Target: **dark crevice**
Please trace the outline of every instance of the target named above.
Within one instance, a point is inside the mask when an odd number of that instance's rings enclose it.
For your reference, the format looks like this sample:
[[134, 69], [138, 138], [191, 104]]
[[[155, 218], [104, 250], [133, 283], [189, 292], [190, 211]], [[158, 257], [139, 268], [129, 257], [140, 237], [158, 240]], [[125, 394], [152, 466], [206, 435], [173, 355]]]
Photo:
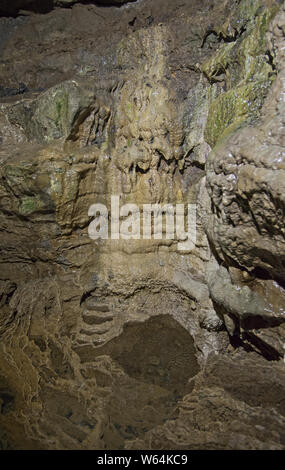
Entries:
[[13, 395], [12, 395], [8, 392], [4, 391], [0, 391], [0, 399], [2, 403], [1, 405], [0, 412], [3, 415], [5, 415], [12, 411], [13, 411], [14, 407], [15, 400]]
[[208, 29], [205, 34], [202, 41], [201, 46], [201, 48], [203, 48], [209, 36], [213, 34], [215, 37], [219, 37], [218, 36], [217, 32], [213, 29]]
[[230, 336], [229, 339], [229, 341], [231, 345], [234, 349], [242, 348], [245, 352], [256, 352], [254, 348], [250, 345], [249, 344], [244, 342], [239, 336]]
[[192, 167], [195, 167], [203, 171], [205, 171], [205, 164], [203, 163], [201, 163], [197, 161], [193, 161], [192, 163]]
[[209, 36], [213, 35], [217, 38], [219, 42], [229, 43], [237, 41], [238, 38], [241, 37], [246, 30], [247, 29], [243, 26], [240, 30], [235, 29], [234, 34], [235, 35], [230, 36], [221, 34], [223, 33], [217, 33], [216, 29], [209, 28], [206, 32], [204, 36], [202, 41], [201, 48], [203, 48]]
[[246, 332], [244, 331], [241, 336], [237, 334], [229, 337], [229, 341], [231, 345], [234, 349], [242, 348], [244, 351], [249, 353], [252, 352], [256, 353], [261, 356], [268, 361], [279, 361], [283, 357], [281, 353], [268, 344], [266, 342], [259, 338], [251, 332]]
[[163, 162], [168, 166], [173, 162], [174, 158], [167, 160], [164, 155], [159, 149], [155, 149], [155, 153], [159, 156], [159, 160], [157, 169], [159, 170], [160, 169]]
[[6, 0], [3, 1], [1, 1], [0, 10], [0, 17], [16, 17], [25, 15], [27, 11], [28, 12], [40, 14], [46, 14], [51, 12], [54, 8], [58, 7], [66, 9], [71, 9], [75, 4], [90, 5], [94, 5], [98, 7], [107, 8], [114, 7], [119, 8], [128, 3], [133, 3], [138, 0], [119, 1], [91, 0], [84, 0], [74, 1], [74, 3], [66, 4], [63, 2], [58, 1], [55, 5], [53, 0], [36, 0], [33, 2], [26, 4], [20, 0], [13, 2]]
[[269, 64], [274, 72], [276, 71], [276, 66], [274, 62], [274, 58], [270, 50], [267, 50], [265, 54], [266, 55], [268, 64]]
[[0, 306], [7, 305], [9, 305], [10, 301], [14, 294], [17, 288], [17, 285], [14, 283], [10, 283], [10, 285], [8, 289], [3, 292], [5, 293], [0, 294]]
[[251, 272], [252, 275], [260, 279], [265, 280], [272, 280], [272, 276], [264, 269], [260, 267], [255, 267]]
[[[138, 0], [132, 0], [124, 1], [124, 0], [120, 2], [116, 1], [95, 0], [94, 0], [81, 0], [74, 3], [76, 3], [94, 5], [101, 8], [108, 8], [113, 7], [120, 8], [125, 5], [129, 3], [134, 3]], [[60, 6], [67, 8], [68, 6], [63, 4], [63, 5]], [[73, 6], [71, 5], [69, 5], [69, 9], [70, 8]]]
[[[278, 284], [281, 288], [285, 289], [285, 283], [284, 279], [273, 276], [265, 269], [261, 267], [257, 266], [251, 272], [252, 275], [257, 278], [264, 280], [273, 280], [278, 283]], [[282, 264], [282, 259], [281, 262]]]
[[276, 278], [276, 281], [281, 288], [285, 289], [285, 280], [280, 278]]
[[256, 347], [259, 352], [266, 360], [271, 361], [279, 361], [283, 357], [280, 352], [279, 352], [271, 346], [259, 338], [254, 335], [253, 333], [245, 332], [243, 334], [243, 339], [247, 340], [249, 342], [255, 347]]
[[4, 1], [0, 7], [0, 16], [15, 17], [23, 15], [22, 10], [29, 11], [34, 13], [43, 14], [49, 13], [54, 7], [53, 0], [48, 0], [40, 1], [42, 0], [37, 0], [33, 2], [26, 5], [20, 1], [13, 2], [9, 1]]
[[146, 174], [149, 170], [149, 168], [145, 169], [145, 170], [140, 167], [137, 165], [136, 166], [136, 171], [137, 173]]
[[216, 83], [221, 84], [223, 84], [225, 80], [225, 74], [227, 73], [228, 65], [227, 63], [224, 68], [221, 64], [218, 68], [217, 66], [217, 68], [212, 75], [208, 75], [205, 71], [202, 72], [204, 77], [206, 78], [208, 82], [212, 85]]
[[20, 82], [18, 88], [6, 88], [0, 85], [0, 98], [2, 98], [11, 96], [15, 96], [17, 95], [26, 93], [30, 91], [26, 85], [24, 83]]
[[251, 316], [243, 320], [241, 320], [240, 325], [244, 330], [250, 330], [265, 329], [279, 326], [285, 322], [285, 318], [274, 318], [276, 317], [268, 318], [270, 317], [265, 318], [261, 315], [257, 315], [255, 316]]
[[85, 292], [81, 297], [80, 301], [80, 305], [82, 305], [90, 296], [91, 298], [91, 293], [89, 292]]
[[134, 26], [137, 19], [138, 18], [134, 17], [133, 20], [129, 21], [128, 25], [129, 23], [129, 26], [133, 27]]

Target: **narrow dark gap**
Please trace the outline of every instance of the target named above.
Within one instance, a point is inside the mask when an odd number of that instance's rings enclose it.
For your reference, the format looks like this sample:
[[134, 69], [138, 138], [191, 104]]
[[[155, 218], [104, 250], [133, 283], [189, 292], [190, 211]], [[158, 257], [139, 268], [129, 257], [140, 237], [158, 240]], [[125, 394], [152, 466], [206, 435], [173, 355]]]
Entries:
[[278, 351], [268, 344], [263, 341], [252, 333], [250, 332], [244, 332], [243, 335], [243, 339], [247, 340], [248, 341], [254, 346], [258, 349], [259, 353], [268, 361], [279, 361], [283, 357]]
[[10, 2], [7, 0], [2, 0], [0, 7], [0, 16], [5, 17], [13, 17], [22, 16], [21, 10], [23, 11], [27, 11], [39, 14], [46, 14], [51, 12], [54, 8], [58, 7], [68, 9], [70, 9], [77, 3], [84, 5], [94, 5], [101, 8], [107, 8], [114, 7], [119, 8], [128, 3], [132, 3], [138, 0], [119, 1], [91, 0], [86, 0], [74, 1], [74, 3], [67, 4], [63, 2], [59, 2], [55, 6], [53, 0], [35, 0], [34, 2], [26, 4], [22, 4], [20, 0], [14, 2]]
[[145, 170], [140, 167], [137, 165], [136, 166], [136, 172], [140, 173], [141, 174], [146, 174], [149, 170], [148, 168]]
[[270, 65], [271, 66], [273, 71], [275, 72], [276, 70], [276, 66], [274, 62], [274, 58], [270, 50], [267, 50], [266, 52], [267, 60]]
[[12, 2], [7, 0], [1, 1], [0, 10], [0, 16], [9, 17], [14, 17], [21, 16], [20, 10], [24, 10], [40, 14], [46, 14], [53, 10], [54, 6], [53, 4], [53, 0], [43, 0], [45, 1], [37, 0], [26, 5], [19, 1]]
[[207, 40], [210, 35], [214, 35], [218, 40], [220, 42], [229, 43], [237, 41], [238, 38], [241, 37], [246, 30], [246, 27], [243, 26], [239, 31], [235, 29], [235, 32], [233, 36], [225, 36], [220, 33], [217, 33], [216, 30], [212, 29], [208, 29], [204, 36], [201, 46], [202, 49], [207, 41]]
[[1, 408], [0, 410], [0, 414], [5, 415], [12, 411], [14, 408], [14, 403], [15, 401], [14, 396], [9, 393], [4, 391], [0, 391], [0, 398], [2, 402]]

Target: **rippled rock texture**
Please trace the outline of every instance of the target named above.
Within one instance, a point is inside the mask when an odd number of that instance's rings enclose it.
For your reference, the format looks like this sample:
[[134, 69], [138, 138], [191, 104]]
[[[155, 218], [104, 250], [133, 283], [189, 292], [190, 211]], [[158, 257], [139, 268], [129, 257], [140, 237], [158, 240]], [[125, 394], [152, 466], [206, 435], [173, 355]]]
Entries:
[[[285, 3], [276, 0], [194, 1], [77, 2], [61, 1], [39, 2], [1, 2], [0, 14], [0, 169], [0, 448], [12, 449], [285, 449], [285, 383], [284, 354], [285, 335], [284, 148], [284, 87]], [[110, 207], [111, 195], [120, 195], [120, 203], [197, 204], [197, 244], [187, 252], [178, 251], [177, 240], [90, 240], [88, 208], [96, 202]]]

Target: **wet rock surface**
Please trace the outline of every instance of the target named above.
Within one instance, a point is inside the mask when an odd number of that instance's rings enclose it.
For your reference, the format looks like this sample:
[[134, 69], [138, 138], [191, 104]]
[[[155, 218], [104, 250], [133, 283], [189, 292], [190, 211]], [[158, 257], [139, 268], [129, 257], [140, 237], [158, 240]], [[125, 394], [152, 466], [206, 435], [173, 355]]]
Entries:
[[[285, 335], [284, 246], [284, 2], [251, 0], [230, 2], [142, 0], [135, 2], [105, 2], [64, 1], [39, 2], [1, 2], [0, 15], [0, 207], [0, 449], [285, 449], [285, 407], [284, 354]], [[194, 248], [185, 252], [178, 251], [178, 240], [91, 240], [88, 234], [90, 204], [101, 203], [110, 209], [110, 196], [120, 194], [120, 204], [197, 204], [197, 240]]]

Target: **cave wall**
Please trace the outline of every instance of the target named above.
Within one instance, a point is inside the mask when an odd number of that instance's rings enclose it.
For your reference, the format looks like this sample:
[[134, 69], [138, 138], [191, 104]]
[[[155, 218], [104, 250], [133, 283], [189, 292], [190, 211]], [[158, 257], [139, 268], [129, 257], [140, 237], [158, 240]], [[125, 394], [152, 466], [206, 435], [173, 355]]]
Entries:
[[[283, 449], [285, 440], [284, 349], [285, 276], [284, 223], [284, 39], [285, 15], [284, 2], [271, 0], [185, 1], [142, 0], [135, 2], [48, 2], [45, 12], [34, 1], [2, 2], [0, 24], [0, 236], [0, 447], [4, 449]], [[88, 234], [90, 204], [99, 202], [110, 208], [110, 195], [120, 195], [120, 203], [197, 204], [197, 241], [194, 249], [181, 253], [175, 240], [91, 240]]]

